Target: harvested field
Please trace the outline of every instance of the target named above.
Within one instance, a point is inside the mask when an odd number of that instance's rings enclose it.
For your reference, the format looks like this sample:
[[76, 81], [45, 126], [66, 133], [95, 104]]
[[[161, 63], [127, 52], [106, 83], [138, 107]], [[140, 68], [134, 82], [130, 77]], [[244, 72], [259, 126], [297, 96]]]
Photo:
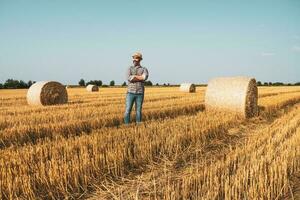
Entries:
[[123, 112], [125, 108], [125, 88], [101, 88], [101, 92], [88, 93], [85, 88], [68, 88], [68, 103], [60, 105], [46, 106], [31, 106], [27, 104], [26, 97], [27, 90], [0, 90], [0, 199], [143, 199], [279, 199], [297, 197], [297, 182], [300, 171], [300, 87], [258, 87], [258, 116], [248, 119], [244, 119], [235, 113], [220, 111], [206, 112], [204, 102], [206, 87], [197, 87], [196, 93], [181, 93], [177, 87], [148, 87], [146, 91], [143, 109], [143, 123], [137, 126], [133, 124], [128, 126], [123, 125]]

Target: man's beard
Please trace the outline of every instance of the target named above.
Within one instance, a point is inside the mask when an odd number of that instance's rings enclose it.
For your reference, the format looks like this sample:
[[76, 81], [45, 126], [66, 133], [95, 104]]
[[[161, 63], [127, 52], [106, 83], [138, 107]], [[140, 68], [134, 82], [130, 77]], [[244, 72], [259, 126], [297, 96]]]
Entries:
[[133, 61], [134, 66], [138, 66], [139, 64], [139, 62], [135, 61]]

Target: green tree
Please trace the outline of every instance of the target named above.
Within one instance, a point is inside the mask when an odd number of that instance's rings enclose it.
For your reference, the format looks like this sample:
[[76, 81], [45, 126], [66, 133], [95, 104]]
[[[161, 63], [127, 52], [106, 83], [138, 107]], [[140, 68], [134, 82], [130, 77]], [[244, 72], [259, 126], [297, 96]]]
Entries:
[[258, 81], [257, 84], [257, 86], [261, 86], [262, 85], [261, 81]]
[[29, 88], [32, 84], [33, 86], [33, 81], [29, 80], [27, 83], [27, 84]]
[[13, 89], [22, 88], [28, 88], [28, 84], [26, 83], [22, 80], [18, 81], [20, 80], [9, 79], [8, 78], [4, 84], [3, 83], [3, 88]]
[[11, 79], [7, 79], [5, 83], [4, 82], [4, 87], [9, 89], [13, 89], [18, 88], [19, 82], [18, 80]]
[[102, 86], [103, 82], [100, 80], [94, 80], [94, 84], [98, 86]]
[[28, 87], [27, 83], [26, 83], [22, 80], [20, 80], [18, 86], [17, 84], [17, 88], [27, 88]]
[[81, 80], [77, 83], [81, 86], [85, 86], [85, 80], [84, 79], [79, 79]]
[[145, 85], [148, 86], [152, 86], [153, 84], [150, 80], [149, 81], [145, 81]]
[[102, 87], [102, 83], [103, 84], [101, 80], [91, 80], [85, 84], [87, 85], [92, 84], [100, 87], [101, 85]]
[[128, 84], [124, 81], [122, 85], [122, 86], [126, 86]]
[[113, 80], [111, 81], [110, 82], [110, 86], [115, 86], [115, 81]]
[[276, 82], [271, 85], [275, 86], [281, 86], [285, 85], [281, 82]]

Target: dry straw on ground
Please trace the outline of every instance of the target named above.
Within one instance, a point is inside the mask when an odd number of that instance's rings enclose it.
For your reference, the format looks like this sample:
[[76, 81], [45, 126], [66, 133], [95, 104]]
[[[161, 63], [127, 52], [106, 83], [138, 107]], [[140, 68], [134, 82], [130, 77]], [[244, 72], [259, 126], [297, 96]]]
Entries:
[[124, 104], [125, 88], [103, 88], [100, 95], [91, 95], [83, 88], [75, 88], [68, 94], [70, 103], [64, 106], [28, 107], [24, 101], [24, 90], [0, 90], [0, 130], [4, 134], [0, 134], [0, 199], [87, 199], [91, 193], [98, 189], [104, 192], [103, 196], [96, 195], [94, 199], [260, 199], [272, 200], [281, 198], [293, 186], [289, 179], [300, 169], [299, 155], [300, 137], [299, 131], [300, 115], [300, 87], [259, 87], [260, 95], [267, 93], [278, 94], [260, 98], [258, 104], [266, 109], [261, 111], [261, 119], [241, 120], [230, 112], [200, 112], [204, 105], [204, 87], [197, 88], [197, 93], [185, 96], [173, 87], [152, 87], [147, 90], [145, 102], [144, 123], [139, 126], [123, 126], [123, 113], [119, 110]]
[[182, 83], [180, 86], [180, 91], [185, 92], [196, 92], [196, 86], [194, 84], [190, 83]]
[[244, 77], [218, 77], [220, 78], [215, 78], [209, 81], [205, 97], [205, 106], [207, 110], [223, 110], [235, 112], [246, 118], [252, 117], [257, 115], [258, 111], [257, 101], [258, 99], [258, 93], [256, 84], [256, 80], [254, 78]]
[[27, 101], [29, 105], [49, 105], [62, 104], [67, 103], [68, 99], [68, 95], [65, 86], [58, 82], [52, 81], [39, 81], [41, 82], [37, 82], [30, 87], [27, 93]]
[[99, 90], [98, 86], [90, 84], [86, 87], [87, 91], [91, 92], [95, 92], [99, 91]]

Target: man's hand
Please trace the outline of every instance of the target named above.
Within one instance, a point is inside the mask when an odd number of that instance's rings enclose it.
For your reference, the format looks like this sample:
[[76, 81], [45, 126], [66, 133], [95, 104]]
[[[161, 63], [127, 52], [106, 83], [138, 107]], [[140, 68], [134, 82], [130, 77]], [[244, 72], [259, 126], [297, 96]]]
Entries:
[[136, 75], [132, 77], [134, 78], [131, 79], [131, 81], [144, 81], [145, 80], [145, 76], [143, 75], [140, 76]]

